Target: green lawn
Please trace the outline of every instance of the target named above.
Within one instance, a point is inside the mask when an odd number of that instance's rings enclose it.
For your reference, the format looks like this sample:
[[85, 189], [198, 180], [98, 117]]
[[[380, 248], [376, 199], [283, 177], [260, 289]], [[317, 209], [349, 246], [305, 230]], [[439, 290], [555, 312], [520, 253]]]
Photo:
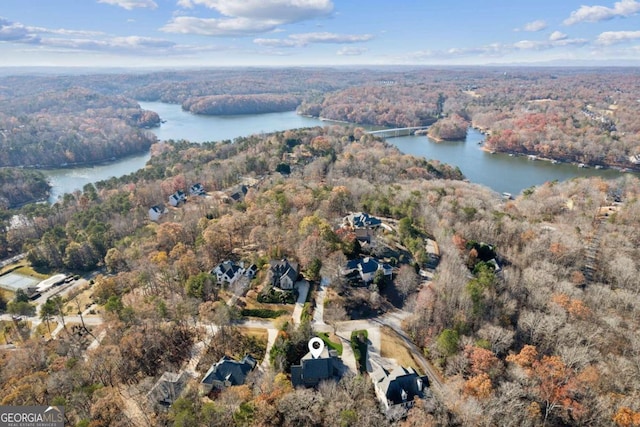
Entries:
[[325, 345], [334, 350], [341, 356], [343, 352], [343, 347], [342, 343], [338, 340], [338, 342], [331, 341], [328, 333], [321, 332], [317, 334], [319, 338], [321, 338], [325, 344]]
[[353, 349], [355, 358], [359, 369], [360, 373], [365, 373], [366, 371], [367, 343], [368, 339], [368, 334], [367, 330], [357, 330], [352, 332], [351, 337], [351, 345]]

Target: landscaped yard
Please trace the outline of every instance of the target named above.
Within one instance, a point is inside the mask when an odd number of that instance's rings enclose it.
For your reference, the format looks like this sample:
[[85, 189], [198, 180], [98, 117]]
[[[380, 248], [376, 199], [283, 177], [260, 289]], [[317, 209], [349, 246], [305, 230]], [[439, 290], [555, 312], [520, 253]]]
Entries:
[[338, 337], [332, 334], [321, 332], [317, 333], [317, 334], [329, 348], [335, 350], [341, 357], [343, 350], [343, 346], [341, 342]]
[[276, 311], [282, 310], [286, 311], [290, 315], [292, 315], [294, 307], [294, 304], [274, 304], [260, 303], [253, 299], [248, 297], [243, 299], [245, 306], [242, 308], [249, 309], [264, 309]]
[[270, 319], [274, 319], [284, 315], [289, 315], [288, 311], [284, 310], [259, 309], [258, 309], [241, 309], [241, 315], [245, 317], [254, 317]]
[[382, 357], [395, 359], [398, 365], [405, 367], [411, 367], [420, 373], [419, 364], [416, 362], [411, 353], [406, 347], [403, 341], [389, 328], [385, 326], [380, 329], [381, 341], [381, 347], [380, 352]]
[[351, 337], [351, 347], [353, 348], [354, 356], [356, 360], [360, 373], [364, 373], [367, 371], [366, 364], [367, 356], [368, 338], [368, 334], [367, 330], [357, 330], [352, 332]]

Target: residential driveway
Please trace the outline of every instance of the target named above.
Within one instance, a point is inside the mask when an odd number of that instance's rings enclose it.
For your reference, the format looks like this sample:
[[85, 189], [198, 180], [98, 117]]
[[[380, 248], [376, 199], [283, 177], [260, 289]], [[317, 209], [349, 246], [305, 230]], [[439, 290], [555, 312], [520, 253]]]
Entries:
[[313, 317], [313, 324], [325, 324], [323, 319], [324, 311], [324, 302], [326, 294], [326, 291], [330, 283], [327, 278], [322, 278], [319, 287], [318, 291], [315, 296], [315, 307]]
[[268, 338], [265, 357], [264, 358], [260, 366], [264, 369], [268, 369], [270, 366], [270, 353], [271, 349], [273, 346], [277, 337], [278, 331], [279, 330], [273, 329], [269, 329], [267, 330], [268, 334]]
[[356, 361], [355, 356], [351, 347], [350, 343], [350, 339], [351, 331], [347, 330], [338, 330], [337, 335], [341, 341], [343, 348], [343, 352], [341, 358], [343, 363], [347, 370], [347, 372], [343, 372], [343, 375], [347, 373], [355, 375], [358, 373]]
[[304, 304], [306, 300], [309, 289], [309, 283], [306, 281], [297, 282], [295, 286], [298, 291], [299, 295], [294, 308], [293, 315], [292, 314], [294, 325], [299, 325], [301, 317]]
[[381, 355], [381, 336], [380, 327], [367, 328], [368, 339], [367, 356], [367, 372], [372, 372], [374, 363], [390, 371], [397, 365], [395, 359], [383, 358]]

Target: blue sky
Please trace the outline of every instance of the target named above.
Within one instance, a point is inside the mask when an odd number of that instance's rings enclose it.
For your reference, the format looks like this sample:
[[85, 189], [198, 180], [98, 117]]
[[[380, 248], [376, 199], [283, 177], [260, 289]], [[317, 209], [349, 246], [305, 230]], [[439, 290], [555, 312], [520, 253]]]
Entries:
[[421, 0], [37, 0], [1, 0], [0, 5], [0, 66], [30, 66], [179, 67], [252, 65], [257, 66], [380, 65], [464, 65], [582, 62], [615, 65], [640, 64], [640, 1], [632, 0], [455, 0], [443, 1]]

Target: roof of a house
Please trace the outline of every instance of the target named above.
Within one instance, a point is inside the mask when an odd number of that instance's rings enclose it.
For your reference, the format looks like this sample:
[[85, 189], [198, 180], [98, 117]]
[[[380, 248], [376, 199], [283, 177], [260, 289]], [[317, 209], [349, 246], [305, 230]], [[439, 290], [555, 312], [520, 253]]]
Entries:
[[169, 405], [173, 403], [179, 396], [182, 392], [186, 385], [189, 375], [186, 371], [179, 373], [165, 372], [156, 383], [147, 395], [149, 399], [162, 404]]
[[357, 269], [361, 262], [361, 259], [359, 258], [355, 258], [357, 259], [349, 260], [348, 259], [346, 266], [346, 270], [352, 270]]
[[366, 213], [362, 212], [353, 213], [348, 216], [348, 219], [352, 226], [356, 228], [361, 228], [377, 226], [382, 224], [382, 221], [380, 219], [373, 217]]
[[337, 353], [331, 351], [325, 346], [322, 352], [318, 358], [314, 358], [310, 352], [301, 358], [300, 364], [291, 366], [291, 379], [294, 386], [304, 385], [307, 386], [316, 386], [320, 381], [329, 379], [334, 377], [334, 372], [336, 369], [336, 363]]
[[236, 264], [232, 261], [227, 260], [218, 265], [216, 269], [220, 268], [219, 269], [222, 275], [223, 274], [227, 275], [227, 277], [232, 278], [242, 269], [239, 265]]
[[244, 185], [239, 185], [241, 186], [236, 187], [231, 191], [230, 196], [232, 199], [237, 201], [245, 195], [246, 195], [248, 191], [248, 187]]
[[374, 258], [366, 257], [367, 258], [363, 258], [359, 264], [361, 270], [363, 274], [376, 272], [375, 271], [379, 268], [379, 263]]
[[236, 361], [225, 355], [215, 364], [208, 370], [201, 382], [207, 384], [213, 384], [213, 381], [228, 382], [232, 385], [240, 385], [244, 384], [247, 374], [257, 366], [257, 362], [251, 355], [245, 355], [241, 361]]
[[279, 261], [270, 261], [270, 267], [274, 275], [281, 277], [285, 276], [289, 277], [293, 281], [297, 280], [298, 273], [298, 264], [289, 262], [287, 259], [283, 259]]
[[165, 206], [161, 204], [159, 204], [151, 207], [150, 210], [152, 210], [159, 213], [163, 213], [165, 210]]
[[[376, 369], [372, 375], [379, 388], [385, 395], [390, 405], [397, 404], [413, 400], [414, 397], [424, 398], [424, 387], [428, 386], [428, 381], [427, 377], [420, 377], [412, 367], [406, 368], [398, 366], [392, 370], [394, 371], [388, 372], [382, 368]], [[406, 399], [403, 399], [403, 390], [406, 394]]]

